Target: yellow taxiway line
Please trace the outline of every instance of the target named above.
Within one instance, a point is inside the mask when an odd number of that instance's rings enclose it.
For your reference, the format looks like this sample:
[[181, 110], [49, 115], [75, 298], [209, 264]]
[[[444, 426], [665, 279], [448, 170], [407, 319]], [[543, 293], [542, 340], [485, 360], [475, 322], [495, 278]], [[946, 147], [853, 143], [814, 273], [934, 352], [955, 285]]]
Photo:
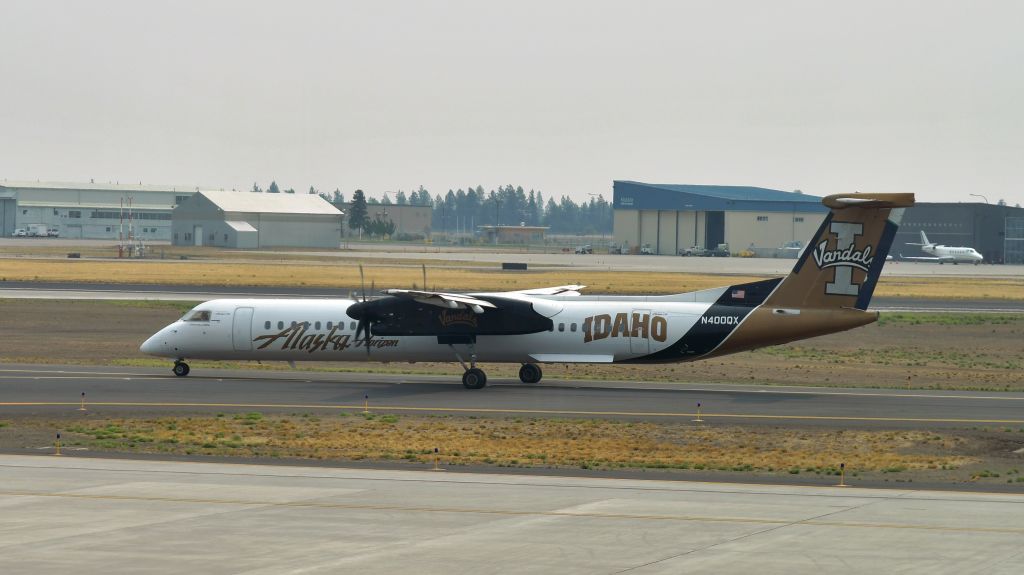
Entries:
[[[497, 414], [636, 417], [697, 417], [697, 412], [593, 411], [575, 410], [557, 410], [510, 408], [404, 406], [372, 405], [373, 412], [387, 412], [394, 411], [417, 412], [486, 413]], [[969, 424], [992, 424], [1015, 425], [1024, 424], [1024, 419], [921, 418], [825, 415], [708, 413], [702, 411], [701, 418], [824, 421], [938, 423]], [[225, 408], [248, 409], [302, 409], [363, 410], [365, 405], [326, 404], [219, 403], [180, 402], [89, 402], [88, 406], [153, 408]], [[79, 406], [80, 402], [0, 402], [0, 407], [44, 407]]]

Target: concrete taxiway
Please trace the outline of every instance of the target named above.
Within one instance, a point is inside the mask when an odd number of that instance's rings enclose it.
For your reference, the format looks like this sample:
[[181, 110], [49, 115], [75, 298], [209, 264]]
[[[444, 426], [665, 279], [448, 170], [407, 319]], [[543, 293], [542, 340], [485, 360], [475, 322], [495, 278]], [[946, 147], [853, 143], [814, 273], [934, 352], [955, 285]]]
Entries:
[[588, 417], [689, 422], [696, 417], [697, 403], [701, 404], [702, 418], [711, 424], [749, 423], [880, 428], [925, 428], [986, 425], [1024, 426], [1024, 393], [876, 390], [700, 384], [550, 380], [538, 385], [521, 384], [518, 380], [493, 379], [484, 390], [466, 391], [455, 376], [441, 376], [193, 369], [192, 375], [181, 379], [170, 374], [168, 369], [11, 365], [0, 368], [0, 415], [58, 415], [75, 411], [83, 391], [93, 412], [135, 416], [250, 410], [273, 412], [362, 410], [366, 397], [373, 411], [403, 414], [451, 414], [541, 417]]
[[[14, 282], [0, 281], [0, 298], [21, 299], [143, 300], [190, 301], [200, 302], [220, 298], [329, 298], [348, 297], [349, 293], [359, 288], [264, 287], [240, 286], [181, 286], [138, 284], [92, 284], [45, 282]], [[877, 311], [905, 311], [967, 313], [1024, 313], [1024, 300], [987, 299], [973, 300], [944, 300], [898, 297], [874, 297], [871, 303], [871, 309]], [[727, 278], [723, 278], [723, 284], [728, 283]]]
[[255, 465], [0, 455], [0, 572], [9, 575], [51, 572], [89, 574], [132, 573], [479, 573], [907, 573], [1015, 575], [1024, 572], [1024, 495], [956, 492], [684, 482]]

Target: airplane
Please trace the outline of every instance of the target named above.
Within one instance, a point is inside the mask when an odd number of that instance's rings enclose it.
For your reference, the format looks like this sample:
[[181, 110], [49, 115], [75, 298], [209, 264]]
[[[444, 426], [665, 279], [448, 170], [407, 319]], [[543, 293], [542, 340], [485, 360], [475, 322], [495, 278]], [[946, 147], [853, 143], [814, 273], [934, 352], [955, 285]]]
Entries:
[[674, 295], [648, 296], [581, 295], [584, 286], [571, 285], [531, 290], [466, 294], [390, 288], [381, 297], [340, 299], [219, 299], [202, 303], [143, 342], [141, 352], [174, 360], [173, 374], [187, 377], [190, 369], [185, 359], [286, 361], [294, 367], [296, 361], [458, 362], [463, 366], [462, 384], [469, 389], [484, 389], [488, 378], [479, 363], [520, 363], [519, 378], [524, 383], [540, 383], [545, 363], [605, 363], [640, 364], [696, 361], [851, 329], [877, 321], [878, 312], [866, 311], [905, 208], [914, 205], [913, 193], [834, 194], [821, 200], [831, 210], [788, 276]]
[[932, 257], [911, 257], [900, 255], [900, 259], [908, 261], [915, 261], [936, 262], [943, 264], [947, 262], [951, 262], [955, 265], [960, 262], [971, 263], [978, 265], [983, 262], [983, 256], [973, 248], [967, 247], [954, 247], [936, 244], [929, 241], [924, 231], [920, 230], [921, 243], [908, 243], [908, 245], [916, 245], [921, 246], [922, 251], [932, 255]]

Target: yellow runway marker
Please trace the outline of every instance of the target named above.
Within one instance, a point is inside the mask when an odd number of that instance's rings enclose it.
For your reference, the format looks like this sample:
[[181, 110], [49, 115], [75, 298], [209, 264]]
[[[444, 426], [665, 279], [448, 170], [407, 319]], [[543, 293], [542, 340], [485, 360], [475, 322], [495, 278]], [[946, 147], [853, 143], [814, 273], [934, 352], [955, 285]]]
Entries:
[[[823, 415], [705, 413], [701, 413], [704, 420], [715, 419], [754, 419], [777, 420], [877, 422], [900, 423], [1000, 424], [1007, 425], [1024, 425], [1024, 419], [917, 418]], [[698, 414], [690, 412], [647, 412], [558, 410], [503, 408], [392, 406], [383, 405], [376, 408], [378, 412], [394, 411], [415, 412], [487, 413], [495, 414], [585, 416], [694, 418]], [[309, 404], [212, 403], [183, 402], [93, 402], [93, 406], [152, 408], [168, 407], [181, 408], [296, 409], [363, 410], [365, 405]], [[77, 403], [59, 402], [0, 402], [0, 407], [38, 407], [78, 405]]]

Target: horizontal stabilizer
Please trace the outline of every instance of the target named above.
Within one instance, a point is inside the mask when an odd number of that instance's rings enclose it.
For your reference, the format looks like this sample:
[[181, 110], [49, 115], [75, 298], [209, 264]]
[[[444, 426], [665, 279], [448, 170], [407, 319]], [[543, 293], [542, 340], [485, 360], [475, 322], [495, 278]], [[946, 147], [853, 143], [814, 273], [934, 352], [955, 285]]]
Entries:
[[850, 207], [865, 208], [893, 208], [910, 207], [914, 205], [914, 195], [910, 193], [857, 193], [853, 194], [835, 194], [823, 198], [822, 203], [827, 207], [834, 209], [841, 209]]

